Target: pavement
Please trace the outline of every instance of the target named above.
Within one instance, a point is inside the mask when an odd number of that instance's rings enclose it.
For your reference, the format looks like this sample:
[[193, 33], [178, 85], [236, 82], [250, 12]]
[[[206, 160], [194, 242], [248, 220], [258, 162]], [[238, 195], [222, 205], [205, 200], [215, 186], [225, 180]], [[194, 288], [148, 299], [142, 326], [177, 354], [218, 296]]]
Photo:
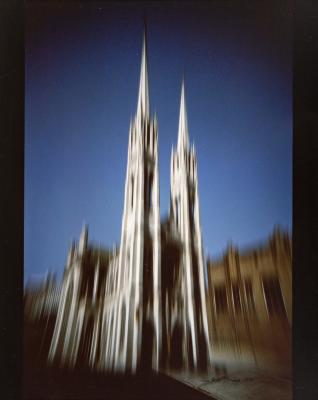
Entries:
[[179, 371], [164, 371], [167, 375], [186, 385], [195, 389], [207, 395], [216, 400], [268, 400], [272, 399], [279, 400], [292, 400], [292, 379], [283, 373], [281, 374], [271, 371], [261, 371], [257, 369], [253, 365], [231, 362], [226, 362], [221, 364], [216, 364], [214, 369], [205, 374], [192, 373]]

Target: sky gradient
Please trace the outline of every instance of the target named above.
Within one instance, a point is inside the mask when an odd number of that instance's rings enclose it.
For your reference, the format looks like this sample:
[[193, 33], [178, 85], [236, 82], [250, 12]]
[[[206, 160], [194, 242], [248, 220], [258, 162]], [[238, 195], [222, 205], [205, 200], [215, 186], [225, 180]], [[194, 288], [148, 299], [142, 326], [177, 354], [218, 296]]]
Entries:
[[28, 5], [26, 15], [25, 144], [25, 280], [43, 276], [47, 270], [55, 271], [61, 276], [71, 241], [78, 238], [84, 221], [88, 223], [90, 240], [105, 247], [119, 244], [124, 197], [129, 121], [136, 111], [140, 68], [143, 28], [143, 14], [147, 16], [148, 66], [151, 113], [157, 112], [159, 133], [160, 215], [168, 215], [171, 145], [177, 143], [181, 82], [184, 75], [190, 141], [195, 143], [197, 154], [201, 220], [204, 251], [211, 256], [219, 256], [230, 241], [241, 248], [266, 239], [277, 223], [290, 232], [292, 227], [292, 76], [291, 21], [289, 14], [273, 8], [244, 9], [226, 6], [190, 5], [184, 6], [156, 4], [146, 7], [125, 4], [88, 6], [73, 3], [68, 6]]

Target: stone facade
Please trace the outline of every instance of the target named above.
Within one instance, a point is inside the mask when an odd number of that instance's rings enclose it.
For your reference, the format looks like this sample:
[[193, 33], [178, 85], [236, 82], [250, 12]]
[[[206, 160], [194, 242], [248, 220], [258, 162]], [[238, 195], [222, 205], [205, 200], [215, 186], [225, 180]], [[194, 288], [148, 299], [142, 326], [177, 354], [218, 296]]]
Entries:
[[209, 364], [210, 350], [206, 301], [206, 286], [204, 278], [204, 260], [200, 224], [197, 167], [194, 146], [189, 146], [184, 84], [182, 88], [177, 149], [172, 151], [171, 164], [171, 206], [168, 221], [160, 222], [158, 152], [158, 136], [157, 119], [150, 116], [148, 85], [146, 40], [144, 37], [137, 111], [135, 117], [130, 123], [124, 205], [120, 246], [111, 253], [88, 245], [88, 228], [84, 228], [77, 246], [73, 245], [69, 254], [62, 286], [57, 318], [49, 353], [49, 361], [69, 366], [88, 365], [93, 368], [119, 372], [135, 372], [140, 369], [152, 369], [157, 370], [162, 367], [206, 368]]
[[291, 242], [288, 234], [276, 229], [267, 243], [245, 251], [240, 251], [230, 245], [225, 254], [220, 260], [208, 260], [209, 300], [209, 323], [211, 335], [211, 344], [214, 359], [226, 359], [252, 362], [262, 369], [273, 368], [282, 368], [290, 372], [291, 366], [291, 336], [292, 314], [292, 293]]
[[44, 281], [38, 284], [33, 284], [29, 283], [26, 287], [24, 291], [24, 297], [23, 301], [24, 305], [24, 313], [30, 320], [35, 321], [45, 319], [49, 316], [56, 316], [58, 308], [60, 296], [60, 287], [57, 282], [55, 276], [48, 273]]

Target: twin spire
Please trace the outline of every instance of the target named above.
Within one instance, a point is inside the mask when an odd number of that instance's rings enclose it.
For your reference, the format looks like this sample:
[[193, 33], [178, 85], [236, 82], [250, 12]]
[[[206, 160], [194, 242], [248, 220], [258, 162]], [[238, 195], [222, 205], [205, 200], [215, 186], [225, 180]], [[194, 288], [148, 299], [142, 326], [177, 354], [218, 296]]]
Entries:
[[[142, 116], [149, 116], [149, 87], [148, 83], [147, 60], [147, 51], [146, 34], [144, 31], [143, 42], [142, 57], [141, 66], [140, 79], [138, 99], [137, 110], [137, 115]], [[178, 138], [178, 148], [189, 148], [189, 139], [187, 118], [185, 97], [184, 80], [182, 82], [181, 98], [180, 107], [179, 121]]]
[[149, 116], [149, 93], [148, 80], [147, 65], [146, 42], [146, 36], [145, 32], [144, 32], [141, 67], [140, 77], [139, 94], [138, 96], [137, 115]]
[[181, 96], [180, 107], [179, 120], [178, 139], [178, 143], [177, 145], [178, 149], [187, 148], [189, 147], [189, 140], [188, 127], [187, 118], [186, 105], [185, 98], [184, 79], [182, 82]]

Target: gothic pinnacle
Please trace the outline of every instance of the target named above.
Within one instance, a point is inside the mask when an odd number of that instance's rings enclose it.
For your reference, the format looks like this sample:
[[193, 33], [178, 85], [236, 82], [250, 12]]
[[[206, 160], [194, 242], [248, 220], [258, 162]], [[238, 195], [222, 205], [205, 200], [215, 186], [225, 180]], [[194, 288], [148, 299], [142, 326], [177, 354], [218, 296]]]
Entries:
[[185, 97], [184, 80], [182, 82], [181, 98], [180, 107], [179, 121], [178, 140], [178, 149], [183, 148], [188, 148], [189, 144], [188, 126], [187, 121], [186, 105], [185, 101]]
[[146, 33], [144, 32], [143, 44], [142, 55], [141, 67], [140, 78], [139, 90], [137, 110], [137, 115], [141, 116], [141, 115], [145, 116], [149, 115], [149, 96], [148, 81], [147, 64], [147, 60], [146, 37]]

